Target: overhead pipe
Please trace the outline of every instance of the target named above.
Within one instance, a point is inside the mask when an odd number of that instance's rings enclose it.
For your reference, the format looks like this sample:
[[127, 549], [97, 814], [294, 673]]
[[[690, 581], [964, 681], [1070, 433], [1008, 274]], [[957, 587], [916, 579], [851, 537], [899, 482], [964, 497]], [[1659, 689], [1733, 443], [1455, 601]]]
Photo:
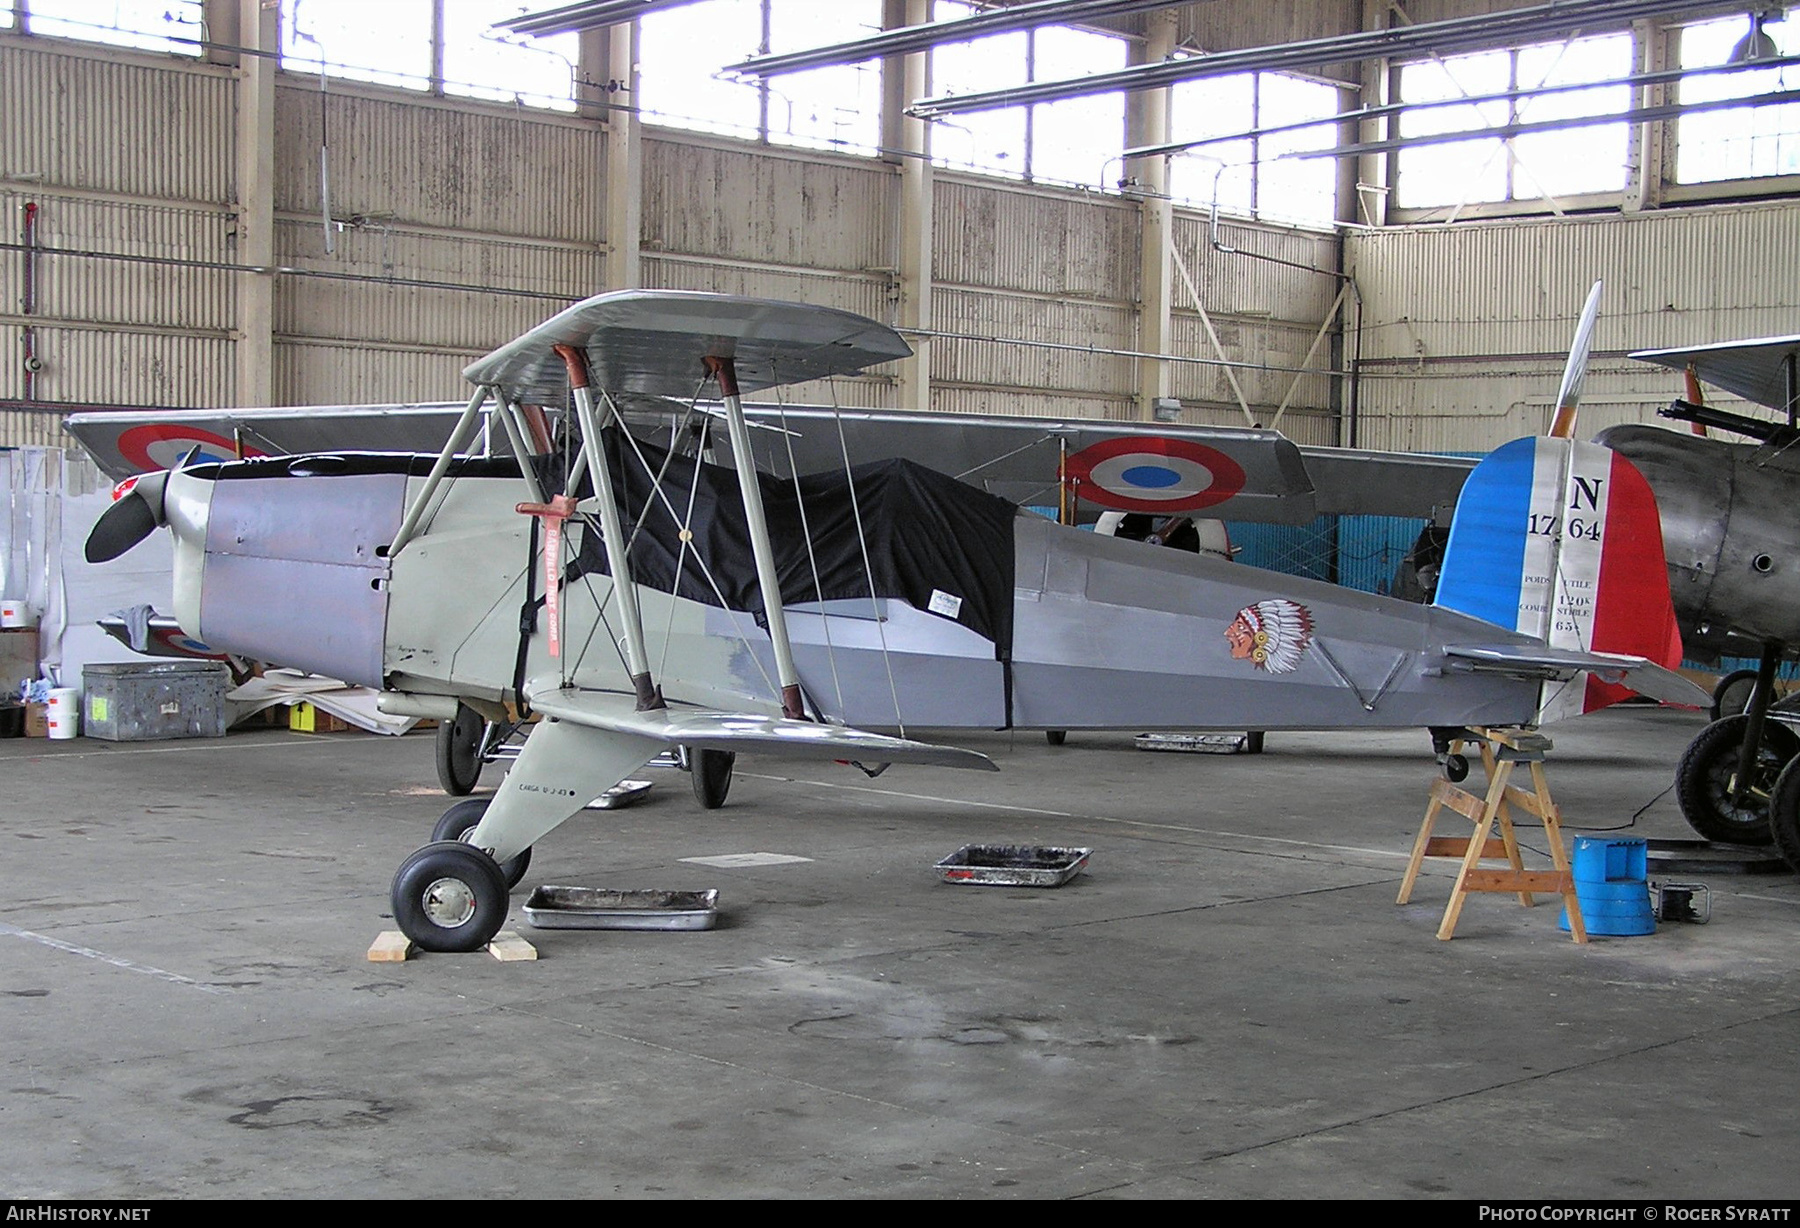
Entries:
[[[24, 265], [22, 299], [22, 314], [28, 317], [35, 315], [37, 308], [37, 294], [38, 250], [36, 238], [36, 228], [39, 205], [34, 200], [24, 204], [23, 233]], [[36, 401], [36, 377], [43, 365], [36, 351], [35, 327], [28, 324], [21, 329], [23, 348], [23, 399], [27, 402]]]
[[917, 100], [907, 108], [909, 114], [925, 119], [1130, 90], [1159, 88], [1183, 81], [1253, 71], [1294, 70], [1369, 59], [1441, 54], [1510, 45], [1576, 31], [1622, 26], [1636, 20], [1693, 8], [1692, 0], [1587, 0], [1583, 4], [1562, 1], [1513, 10], [1264, 47], [1241, 49], [1141, 65], [1075, 78]]

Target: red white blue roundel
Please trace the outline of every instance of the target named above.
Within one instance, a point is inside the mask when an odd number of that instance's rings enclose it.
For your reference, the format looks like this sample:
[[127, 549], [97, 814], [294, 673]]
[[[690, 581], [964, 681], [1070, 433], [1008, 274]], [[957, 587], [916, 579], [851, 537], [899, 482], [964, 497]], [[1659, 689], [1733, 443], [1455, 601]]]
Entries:
[[[200, 449], [196, 464], [239, 460], [237, 444], [232, 440], [210, 431], [195, 427], [153, 423], [132, 427], [121, 433], [116, 444], [126, 462], [145, 472], [172, 468], [196, 446]], [[261, 457], [264, 453], [246, 447], [242, 453], [245, 458]]]
[[1103, 440], [1066, 458], [1065, 478], [1075, 483], [1075, 495], [1101, 506], [1121, 511], [1166, 514], [1195, 511], [1221, 503], [1243, 490], [1246, 474], [1236, 461], [1214, 448], [1190, 441], [1156, 436], [1136, 436]]

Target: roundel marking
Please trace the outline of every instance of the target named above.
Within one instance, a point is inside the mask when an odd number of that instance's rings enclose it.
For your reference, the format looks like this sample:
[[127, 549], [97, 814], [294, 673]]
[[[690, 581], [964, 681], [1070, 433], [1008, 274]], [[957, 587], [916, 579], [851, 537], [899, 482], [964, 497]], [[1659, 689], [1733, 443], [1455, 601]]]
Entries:
[[1156, 436], [1130, 436], [1103, 440], [1067, 457], [1065, 475], [1077, 484], [1076, 495], [1100, 506], [1123, 511], [1167, 514], [1199, 510], [1219, 504], [1242, 491], [1246, 478], [1243, 468], [1227, 454], [1206, 445], [1187, 440]]
[[[210, 431], [195, 427], [151, 423], [132, 427], [121, 433], [117, 442], [118, 449], [126, 461], [144, 471], [171, 469], [196, 445], [200, 450], [195, 463], [229, 462], [239, 459], [237, 447], [233, 440]], [[263, 452], [245, 448], [244, 458], [262, 457]]]
[[189, 636], [177, 629], [158, 629], [151, 632], [152, 638], [161, 643], [171, 650], [185, 655], [201, 657], [222, 659], [223, 655], [202, 642]]

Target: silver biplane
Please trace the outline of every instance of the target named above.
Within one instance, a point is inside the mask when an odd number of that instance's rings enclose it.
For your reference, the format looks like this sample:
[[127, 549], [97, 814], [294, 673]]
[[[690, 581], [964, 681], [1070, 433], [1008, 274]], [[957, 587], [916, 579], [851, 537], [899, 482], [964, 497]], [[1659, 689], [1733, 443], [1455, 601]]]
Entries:
[[[1650, 567], [1608, 543], [1643, 540], [1643, 506], [1617, 499], [1619, 532], [1591, 497], [1619, 479], [1605, 450], [1563, 440], [1535, 441], [1534, 461], [1494, 469], [1468, 528], [1454, 526], [1444, 573], [1475, 579], [1466, 604], [1494, 617], [1405, 602], [1083, 532], [904, 458], [782, 478], [756, 470], [742, 394], [862, 370], [911, 352], [889, 327], [830, 308], [686, 292], [625, 290], [575, 305], [464, 370], [476, 390], [437, 456], [341, 453], [186, 465], [130, 480], [89, 537], [89, 559], [104, 562], [163, 525], [175, 535], [175, 618], [212, 647], [382, 688], [387, 710], [448, 719], [464, 704], [492, 714], [511, 702], [541, 715], [492, 801], [456, 804], [392, 880], [398, 924], [426, 950], [476, 950], [499, 929], [535, 842], [653, 757], [677, 747], [720, 801], [735, 752], [834, 759], [876, 770], [891, 762], [993, 768], [983, 755], [914, 738], [917, 730], [1037, 728], [1431, 728], [1440, 746], [1466, 725], [1513, 726], [1608, 700], [1615, 685], [1674, 702], [1705, 701], [1692, 685], [1610, 635], [1601, 578], [1635, 602], [1669, 602], [1652, 513]], [[667, 441], [699, 440], [692, 452], [653, 443], [623, 427], [647, 397], [692, 400], [710, 387], [720, 414], [687, 413]], [[512, 454], [500, 459], [461, 456], [490, 398]], [[266, 598], [301, 585], [331, 620]], [[732, 466], [709, 463], [715, 427], [724, 428]], [[569, 407], [543, 418], [528, 406]]]

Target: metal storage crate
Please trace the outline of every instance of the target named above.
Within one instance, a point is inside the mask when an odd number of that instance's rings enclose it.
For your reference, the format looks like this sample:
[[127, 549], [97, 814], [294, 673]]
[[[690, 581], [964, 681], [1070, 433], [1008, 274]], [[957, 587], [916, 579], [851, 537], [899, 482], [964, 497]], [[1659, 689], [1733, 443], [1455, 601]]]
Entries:
[[84, 668], [83, 735], [116, 742], [223, 736], [226, 731], [225, 696], [230, 680], [228, 668], [220, 661], [172, 661], [168, 662], [91, 664]]

